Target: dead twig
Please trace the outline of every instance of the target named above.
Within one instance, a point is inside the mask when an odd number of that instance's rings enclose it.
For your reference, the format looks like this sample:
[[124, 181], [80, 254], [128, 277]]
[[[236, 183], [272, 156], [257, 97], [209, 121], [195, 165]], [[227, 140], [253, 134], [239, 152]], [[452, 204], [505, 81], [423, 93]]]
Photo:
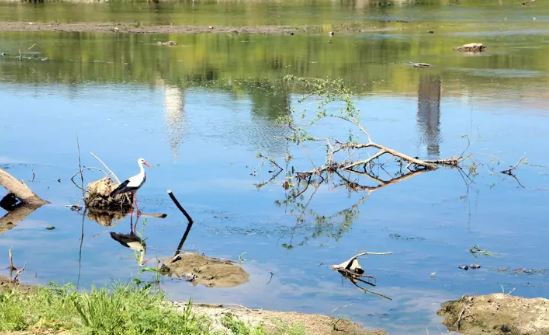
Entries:
[[78, 135], [76, 138], [78, 153], [78, 163], [80, 178], [81, 183], [80, 190], [81, 188], [83, 198], [85, 197], [84, 180], [82, 163], [81, 162], [81, 154], [79, 140]]
[[370, 293], [387, 299], [392, 300], [391, 298], [378, 292], [372, 291], [361, 286], [357, 283], [363, 283], [367, 284], [371, 286], [376, 286], [376, 284], [370, 281], [362, 279], [362, 277], [375, 280], [375, 277], [370, 275], [365, 274], [365, 272], [358, 261], [358, 257], [362, 256], [371, 255], [386, 255], [393, 254], [390, 252], [372, 252], [364, 251], [366, 252], [361, 252], [353, 256], [347, 260], [339, 264], [330, 266], [335, 270], [339, 272], [342, 276], [350, 281], [353, 285], [362, 290], [366, 293]]
[[9, 264], [8, 268], [10, 272], [10, 276], [11, 280], [13, 283], [17, 283], [19, 279], [20, 274], [25, 270], [26, 266], [25, 264], [22, 268], [18, 268], [14, 265], [13, 258], [13, 253], [11, 247], [8, 251]]
[[269, 162], [277, 168], [277, 171], [269, 171], [270, 174], [271, 172], [271, 177], [267, 180], [263, 182], [254, 185], [258, 188], [260, 188], [264, 186], [272, 181], [277, 178], [280, 173], [285, 170], [277, 163], [277, 162], [270, 158], [262, 154], [258, 154], [258, 158], [263, 158]]
[[514, 172], [519, 166], [523, 164], [527, 164], [527, 157], [521, 157], [517, 163], [507, 169], [500, 171], [500, 173], [512, 176], [514, 175]]
[[194, 222], [192, 218], [179, 202], [171, 190], [168, 190], [167, 192], [169, 196], [176, 206], [182, 213], [186, 218], [188, 222], [186, 229], [179, 243], [175, 252], [175, 255], [178, 255], [183, 247], [184, 244], [189, 234], [191, 229]]
[[92, 152], [89, 153], [99, 162], [99, 163], [103, 165], [103, 166], [108, 172], [113, 179], [119, 184], [121, 182], [117, 175], [104, 163], [102, 159]]

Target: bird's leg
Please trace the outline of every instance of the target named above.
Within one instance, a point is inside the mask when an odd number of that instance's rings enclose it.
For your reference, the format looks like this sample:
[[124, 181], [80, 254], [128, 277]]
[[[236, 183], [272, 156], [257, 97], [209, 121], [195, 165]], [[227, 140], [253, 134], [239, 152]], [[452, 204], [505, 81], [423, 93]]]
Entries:
[[137, 193], [134, 193], [134, 203], [136, 210], [136, 216], [139, 217], [141, 216], [141, 211], [139, 209], [137, 202]]
[[131, 215], [130, 218], [130, 225], [131, 233], [134, 233], [135, 230], [133, 222], [133, 215]]

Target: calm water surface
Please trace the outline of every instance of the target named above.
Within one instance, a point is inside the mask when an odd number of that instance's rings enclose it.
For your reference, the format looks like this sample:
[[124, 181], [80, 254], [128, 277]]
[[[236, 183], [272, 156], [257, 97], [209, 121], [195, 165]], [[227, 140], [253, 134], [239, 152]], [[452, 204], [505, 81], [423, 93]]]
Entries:
[[[328, 3], [315, 8], [320, 14], [281, 16], [281, 21], [247, 13], [253, 9], [290, 11], [293, 5], [282, 3], [267, 5], [223, 2], [198, 4], [212, 10], [220, 25], [228, 17], [215, 15], [222, 7], [238, 13], [228, 24], [338, 24], [347, 17], [368, 21], [395, 21], [405, 17], [417, 22], [399, 31], [338, 36], [332, 40], [323, 35], [241, 35], [133, 36], [108, 34], [0, 33], [0, 93], [0, 164], [51, 202], [0, 236], [0, 256], [13, 248], [16, 264], [26, 264], [23, 281], [37, 283], [58, 282], [78, 284], [82, 289], [135, 278], [152, 279], [152, 275], [140, 272], [133, 253], [110, 238], [109, 231], [129, 232], [128, 217], [106, 228], [64, 207], [81, 201], [81, 193], [69, 180], [78, 168], [77, 136], [85, 166], [99, 166], [87, 152], [97, 152], [121, 177], [136, 173], [136, 158], [142, 156], [154, 164], [139, 200], [146, 212], [168, 212], [167, 219], [149, 219], [139, 229], [147, 239], [149, 264], [174, 252], [186, 225], [164, 192], [172, 188], [196, 222], [185, 249], [239, 261], [250, 274], [250, 283], [231, 289], [195, 287], [184, 281], [162, 279], [161, 285], [171, 298], [323, 313], [345, 317], [398, 334], [443, 333], [444, 329], [435, 313], [441, 302], [464, 295], [508, 291], [521, 296], [549, 296], [547, 253], [549, 184], [549, 108], [547, 102], [549, 32], [542, 23], [549, 12], [544, 6], [522, 8], [512, 4], [474, 8], [469, 5], [397, 6], [389, 8], [345, 6]], [[281, 89], [280, 80], [286, 74], [310, 77], [342, 78], [353, 90], [365, 124], [375, 140], [417, 157], [443, 158], [459, 154], [465, 149], [470, 158], [463, 163], [465, 172], [476, 171], [467, 183], [456, 169], [440, 169], [376, 191], [368, 196], [328, 187], [320, 189], [311, 202], [304, 222], [275, 202], [285, 199], [280, 180], [259, 190], [253, 185], [263, 180], [268, 167], [255, 157], [259, 151], [281, 161], [286, 155], [288, 130], [275, 121], [291, 108], [300, 109], [299, 93]], [[372, 256], [362, 260], [363, 267], [378, 279], [376, 290], [391, 297], [392, 301], [363, 293], [328, 268], [363, 250], [394, 252], [389, 256]], [[1, 4], [0, 19], [53, 20], [57, 11], [73, 12], [73, 5], [31, 6]], [[178, 23], [186, 23], [190, 3], [171, 4], [153, 14], [147, 6], [127, 4], [153, 23], [165, 23], [168, 16]], [[127, 20], [116, 5], [85, 5], [93, 20]], [[489, 45], [487, 52], [475, 56], [455, 53], [451, 48], [475, 40]], [[517, 180], [497, 172], [517, 162], [523, 156], [529, 161], [517, 169]], [[468, 251], [474, 244], [491, 251], [493, 256], [474, 256]], [[458, 264], [481, 263], [479, 271], [461, 271]], [[408, 61], [433, 63], [431, 69], [413, 69]], [[157, 47], [156, 41], [176, 39], [177, 47]], [[307, 158], [320, 163], [324, 157], [313, 151]], [[87, 182], [102, 176], [98, 172], [87, 172]], [[297, 1], [297, 8], [304, 13], [310, 4]], [[317, 130], [330, 131], [334, 126], [325, 123]], [[463, 29], [447, 29], [457, 22], [463, 22]], [[207, 13], [191, 23], [206, 23]], [[0, 268], [7, 266], [7, 257], [0, 257]], [[323, 224], [314, 221], [319, 215], [328, 218]]]

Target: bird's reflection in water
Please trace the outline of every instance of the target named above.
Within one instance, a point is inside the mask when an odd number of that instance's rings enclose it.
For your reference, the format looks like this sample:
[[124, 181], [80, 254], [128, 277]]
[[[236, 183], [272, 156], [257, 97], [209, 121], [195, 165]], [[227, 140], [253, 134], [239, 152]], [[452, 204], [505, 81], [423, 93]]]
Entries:
[[138, 253], [139, 257], [138, 259], [138, 263], [141, 267], [144, 263], [144, 258], [146, 250], [146, 245], [143, 239], [136, 234], [138, 233], [135, 232], [138, 220], [137, 219], [134, 225], [133, 220], [130, 216], [130, 232], [126, 234], [124, 233], [110, 232], [111, 238], [118, 242], [123, 246], [131, 249]]
[[440, 130], [440, 111], [441, 89], [441, 76], [426, 72], [420, 75], [418, 90], [418, 104], [417, 121], [420, 132], [421, 130], [422, 141], [427, 147], [427, 154], [430, 156], [438, 157], [440, 152], [439, 144], [440, 140], [439, 136]]

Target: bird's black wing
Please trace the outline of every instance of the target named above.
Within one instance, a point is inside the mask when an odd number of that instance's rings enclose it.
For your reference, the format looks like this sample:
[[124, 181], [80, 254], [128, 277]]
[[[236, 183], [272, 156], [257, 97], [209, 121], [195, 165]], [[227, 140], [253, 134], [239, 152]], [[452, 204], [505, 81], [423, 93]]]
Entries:
[[129, 179], [128, 179], [123, 182], [116, 188], [110, 193], [110, 195], [111, 197], [116, 195], [119, 194], [124, 193], [126, 192], [126, 188], [129, 183]]
[[135, 234], [132, 233], [128, 234], [123, 234], [114, 232], [110, 232], [111, 238], [115, 240], [125, 247], [129, 247], [128, 243], [134, 242], [138, 242], [139, 243], [144, 244], [143, 240]]

